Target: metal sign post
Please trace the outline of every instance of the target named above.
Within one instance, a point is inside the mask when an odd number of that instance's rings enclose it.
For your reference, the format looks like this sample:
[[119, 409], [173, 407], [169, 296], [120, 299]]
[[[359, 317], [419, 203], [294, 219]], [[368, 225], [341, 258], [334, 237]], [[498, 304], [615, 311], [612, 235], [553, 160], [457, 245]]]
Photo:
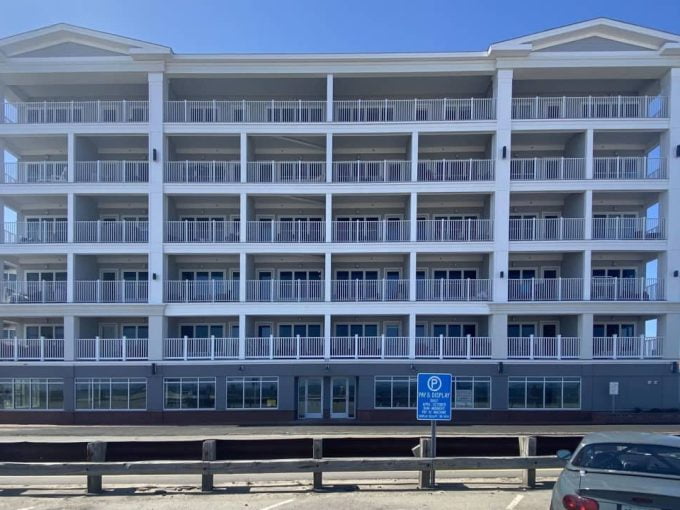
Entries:
[[[437, 428], [437, 421], [451, 421], [452, 374], [419, 373], [417, 376], [417, 419], [420, 421], [430, 421], [431, 425], [431, 430], [430, 455], [435, 458], [437, 454], [437, 446], [436, 442]], [[430, 483], [433, 487], [435, 483], [435, 473], [433, 468], [430, 474]]]

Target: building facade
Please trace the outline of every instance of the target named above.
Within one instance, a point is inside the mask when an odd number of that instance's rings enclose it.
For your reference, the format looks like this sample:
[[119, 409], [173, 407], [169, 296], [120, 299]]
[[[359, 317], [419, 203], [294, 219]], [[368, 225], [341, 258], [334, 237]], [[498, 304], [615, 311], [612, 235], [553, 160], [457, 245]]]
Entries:
[[434, 54], [283, 55], [181, 55], [166, 47], [67, 25], [56, 25], [0, 40], [0, 220], [5, 226], [0, 241], [0, 422], [95, 423], [284, 423], [304, 420], [401, 423], [414, 421], [417, 372], [452, 372], [456, 422], [558, 422], [598, 420], [612, 411], [671, 411], [680, 408], [680, 47], [680, 36], [605, 19], [597, 19], [491, 45], [487, 51]]

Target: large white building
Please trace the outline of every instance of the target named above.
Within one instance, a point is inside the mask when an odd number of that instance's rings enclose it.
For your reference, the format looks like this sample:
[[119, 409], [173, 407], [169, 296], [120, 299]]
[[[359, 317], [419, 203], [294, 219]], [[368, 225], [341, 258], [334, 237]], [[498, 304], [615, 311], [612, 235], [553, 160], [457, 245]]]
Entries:
[[0, 422], [101, 423], [291, 422], [302, 419], [401, 422], [415, 420], [415, 375], [423, 370], [454, 373], [456, 422], [598, 421], [613, 410], [680, 409], [680, 84], [680, 36], [606, 19], [597, 19], [490, 45], [487, 51], [437, 54], [185, 55], [155, 44], [62, 24], [0, 39], [0, 221], [5, 225], [0, 241]]

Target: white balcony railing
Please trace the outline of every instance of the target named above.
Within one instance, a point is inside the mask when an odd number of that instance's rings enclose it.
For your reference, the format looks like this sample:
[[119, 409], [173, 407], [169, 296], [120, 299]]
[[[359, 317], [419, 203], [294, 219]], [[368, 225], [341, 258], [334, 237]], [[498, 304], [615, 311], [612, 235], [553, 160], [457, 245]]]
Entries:
[[561, 96], [563, 97], [528, 97], [512, 99], [512, 119], [628, 119], [651, 118], [666, 118], [668, 114], [667, 98], [663, 96], [611, 96], [597, 97], [593, 96], [577, 97]]
[[417, 220], [417, 241], [436, 242], [469, 241], [491, 241], [493, 238], [493, 220], [487, 219], [463, 219], [459, 220], [439, 219], [433, 220]]
[[643, 156], [635, 157], [594, 157], [593, 178], [600, 180], [644, 180], [667, 179], [667, 160], [664, 158], [652, 158]]
[[19, 124], [91, 123], [143, 123], [148, 122], [148, 101], [128, 100], [103, 101], [96, 100], [92, 101], [53, 101], [14, 103], [4, 103], [4, 122]]
[[409, 337], [403, 337], [377, 336], [371, 337], [359, 336], [358, 335], [345, 337], [330, 337], [330, 359], [407, 359], [409, 356]]
[[247, 242], [264, 243], [317, 243], [325, 241], [325, 221], [247, 221]]
[[515, 158], [511, 160], [510, 171], [511, 180], [525, 181], [542, 180], [580, 180], [585, 179], [585, 158], [548, 157], [534, 158]]
[[584, 229], [585, 225], [585, 218], [569, 218], [561, 217], [557, 218], [541, 218], [509, 219], [509, 241], [551, 241], [574, 240], [584, 239], [585, 235]]
[[559, 335], [555, 337], [540, 337], [532, 335], [528, 337], [508, 337], [508, 359], [555, 359], [559, 360], [572, 359], [578, 359], [580, 356], [580, 337], [567, 337]]
[[4, 339], [0, 339], [0, 361], [62, 361], [64, 358], [64, 339], [49, 339], [42, 337], [35, 339], [20, 339], [16, 338]]
[[180, 338], [168, 338], [164, 339], [163, 350], [163, 360], [231, 360], [238, 359], [239, 355], [239, 339], [232, 337], [218, 337], [212, 336], [208, 338], [190, 338], [186, 337]]
[[148, 360], [148, 339], [136, 339], [123, 337], [113, 339], [96, 337], [91, 339], [77, 339], [75, 355], [77, 361], [135, 361]]
[[247, 163], [247, 181], [253, 183], [320, 183], [325, 182], [325, 169], [326, 165], [325, 161], [256, 161]]
[[600, 301], [661, 301], [665, 300], [665, 288], [663, 279], [639, 277], [640, 278], [625, 278], [593, 277], [591, 280], [591, 300]]
[[5, 303], [19, 304], [42, 303], [65, 303], [67, 300], [67, 281], [42, 281], [0, 281], [0, 302]]
[[461, 182], [490, 181], [494, 180], [494, 160], [488, 159], [461, 159], [451, 160], [444, 159], [440, 160], [422, 160], [418, 161], [417, 178], [419, 182]]
[[508, 300], [513, 301], [579, 301], [583, 299], [583, 278], [534, 278], [532, 279], [508, 279]]
[[609, 337], [593, 337], [593, 359], [658, 359], [663, 357], [663, 337], [647, 337], [643, 335], [635, 337], [620, 337], [616, 335]]
[[1, 240], [6, 244], [41, 244], [66, 243], [68, 238], [68, 225], [67, 221], [30, 221], [26, 222], [4, 222], [4, 238]]
[[337, 100], [333, 102], [334, 122], [421, 122], [454, 121], [495, 120], [495, 102], [493, 98], [469, 98], [453, 99], [446, 98], [442, 99], [371, 99]]
[[166, 221], [165, 241], [169, 243], [234, 243], [239, 242], [240, 236], [240, 221], [211, 221]]
[[75, 182], [86, 183], [146, 183], [149, 179], [149, 165], [148, 161], [129, 161], [125, 160], [105, 161], [98, 160], [96, 161], [79, 161], [75, 162]]
[[401, 242], [410, 240], [410, 221], [406, 220], [396, 220], [382, 219], [384, 220], [333, 221], [333, 242], [342, 243], [387, 242]]
[[492, 281], [489, 279], [445, 279], [424, 279], [416, 280], [416, 299], [420, 301], [490, 301], [492, 298]]
[[661, 240], [666, 239], [665, 218], [641, 217], [630, 218], [616, 217], [610, 218], [593, 218], [592, 223], [592, 238], [595, 240]]
[[170, 280], [165, 282], [165, 302], [170, 303], [214, 302], [234, 302], [239, 300], [239, 280], [207, 280], [203, 281], [189, 280]]
[[324, 281], [318, 280], [248, 280], [246, 290], [246, 300], [257, 302], [311, 302], [324, 300]]
[[148, 281], [125, 281], [121, 280], [115, 281], [93, 280], [91, 281], [76, 281], [74, 288], [74, 302], [83, 303], [146, 303], [148, 300]]
[[165, 122], [195, 123], [309, 123], [324, 122], [326, 118], [326, 101], [310, 100], [278, 100], [262, 101], [240, 100], [203, 100], [197, 101], [189, 100], [181, 101], [166, 101], [165, 106]]
[[97, 220], [95, 221], [76, 221], [75, 226], [74, 241], [78, 243], [144, 243], [148, 242], [148, 221], [129, 221], [123, 220], [117, 221]]
[[385, 279], [377, 279], [375, 280], [332, 280], [331, 285], [332, 301], [409, 301], [409, 280], [403, 279], [397, 279], [393, 280]]
[[436, 337], [419, 337], [415, 338], [415, 358], [420, 359], [490, 359], [492, 342], [490, 337], [475, 337], [468, 335], [469, 336], [457, 337], [438, 336]]
[[186, 161], [170, 161], [165, 163], [164, 176], [164, 183], [235, 183], [240, 182], [240, 161]]
[[377, 160], [375, 161], [337, 161], [333, 163], [333, 182], [340, 183], [402, 182], [407, 182], [411, 180], [411, 165], [410, 161], [393, 160]]
[[68, 166], [66, 161], [37, 161], [33, 162], [4, 162], [4, 177], [3, 184], [35, 184], [58, 183], [64, 183], [68, 181]]
[[250, 337], [245, 339], [245, 359], [267, 359], [271, 360], [284, 359], [319, 359], [324, 357], [324, 337], [303, 337], [299, 336], [289, 337], [278, 337], [270, 336], [268, 337]]

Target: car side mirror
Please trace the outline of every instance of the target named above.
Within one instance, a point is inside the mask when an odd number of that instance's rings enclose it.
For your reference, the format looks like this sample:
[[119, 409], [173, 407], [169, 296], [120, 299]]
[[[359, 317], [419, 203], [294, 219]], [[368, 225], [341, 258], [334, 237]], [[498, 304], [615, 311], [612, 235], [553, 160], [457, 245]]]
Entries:
[[560, 459], [564, 460], [568, 460], [572, 457], [572, 452], [568, 450], [564, 449], [560, 449], [559, 451], [558, 449], [556, 456]]

